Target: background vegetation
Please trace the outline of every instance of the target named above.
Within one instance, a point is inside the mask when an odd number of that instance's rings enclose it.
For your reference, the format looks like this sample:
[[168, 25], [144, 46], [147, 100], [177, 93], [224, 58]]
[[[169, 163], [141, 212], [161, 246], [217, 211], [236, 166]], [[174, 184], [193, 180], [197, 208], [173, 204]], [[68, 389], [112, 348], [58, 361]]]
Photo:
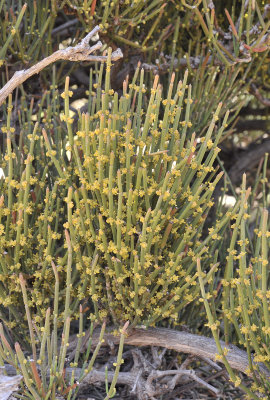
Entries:
[[[270, 327], [268, 254], [269, 238], [268, 152], [269, 142], [269, 87], [270, 6], [261, 0], [176, 2], [172, 0], [123, 1], [76, 0], [2, 1], [0, 5], [1, 24], [0, 53], [2, 96], [9, 80], [60, 49], [77, 45], [97, 24], [102, 45], [97, 53], [106, 56], [106, 62], [75, 62], [62, 60], [48, 66], [4, 97], [1, 107], [0, 177], [0, 313], [2, 324], [0, 331], [0, 363], [7, 371], [23, 375], [17, 396], [36, 399], [83, 398], [83, 382], [88, 382], [87, 396], [107, 399], [117, 396], [115, 386], [118, 378], [119, 398], [155, 399], [176, 398], [178, 393], [188, 397], [193, 389], [197, 396], [224, 394], [224, 398], [269, 398]], [[139, 349], [123, 351], [124, 338], [141, 335], [140, 326], [159, 336], [161, 328], [171, 332], [186, 330], [216, 344], [209, 358], [222, 362], [226, 369], [221, 387], [213, 377], [213, 370], [220, 374], [221, 367], [216, 362], [202, 360], [196, 366], [193, 358], [168, 351], [166, 355], [153, 349], [143, 354]], [[100, 354], [99, 364], [106, 366], [92, 369], [105, 335], [105, 321], [118, 338], [118, 355]], [[124, 56], [113, 63], [111, 53], [120, 47]], [[236, 359], [241, 354], [246, 361], [244, 370]], [[98, 391], [90, 385], [103, 381], [103, 388]], [[188, 387], [189, 380], [195, 380], [197, 387]], [[129, 344], [142, 345], [145, 339], [141, 339]], [[98, 40], [97, 35], [91, 39], [90, 47]]]

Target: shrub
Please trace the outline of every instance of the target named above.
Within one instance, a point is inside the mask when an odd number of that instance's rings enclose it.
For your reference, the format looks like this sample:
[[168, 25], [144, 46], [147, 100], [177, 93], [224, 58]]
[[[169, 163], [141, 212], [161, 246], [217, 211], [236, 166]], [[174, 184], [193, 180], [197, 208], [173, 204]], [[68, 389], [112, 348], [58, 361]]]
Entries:
[[[33, 99], [29, 98], [22, 85], [3, 108], [0, 165], [3, 175], [0, 179], [0, 314], [5, 325], [26, 351], [30, 344], [34, 362], [26, 358], [17, 343], [13, 352], [1, 328], [0, 356], [24, 375], [24, 395], [44, 398], [44, 393], [66, 384], [64, 391], [69, 399], [75, 387], [73, 377], [68, 384], [61, 377], [69, 329], [69, 318], [79, 319], [82, 335], [82, 312], [76, 313], [81, 301], [90, 308], [90, 320], [102, 322], [104, 318], [118, 326], [129, 319], [135, 332], [139, 323], [146, 327], [161, 323], [166, 326], [193, 319], [189, 326], [201, 327], [205, 319], [197, 302], [202, 301], [219, 352], [217, 356], [225, 365], [232, 381], [255, 400], [269, 392], [269, 327], [267, 253], [268, 240], [267, 211], [262, 212], [254, 243], [246, 237], [248, 215], [246, 211], [249, 191], [242, 187], [242, 196], [233, 209], [220, 214], [213, 211], [213, 193], [222, 175], [218, 170], [220, 141], [225, 141], [232, 133], [242, 106], [250, 101], [249, 89], [265, 107], [270, 103], [253, 83], [255, 78], [265, 92], [269, 86], [267, 57], [269, 53], [269, 6], [262, 1], [226, 1], [226, 8], [222, 2], [199, 0], [192, 4], [184, 0], [180, 3], [152, 0], [127, 2], [84, 0], [45, 1], [43, 9], [36, 1], [28, 0], [26, 4], [1, 1], [0, 65], [3, 85], [15, 71], [46, 57], [61, 46], [73, 43], [98, 22], [101, 26], [100, 36], [106, 44], [101, 49], [109, 54], [106, 69], [91, 65], [88, 91], [77, 86], [86, 80], [73, 73], [77, 66], [64, 63], [59, 67], [42, 71], [40, 81], [31, 80]], [[254, 379], [254, 386], [247, 388], [230, 366], [219, 340], [224, 331], [225, 342], [235, 341], [246, 348], [249, 359], [249, 373]], [[73, 115], [69, 99], [74, 89], [76, 98], [86, 96], [86, 112]], [[111, 50], [122, 43], [124, 58], [111, 69]], [[57, 327], [63, 329], [64, 338], [57, 363]], [[51, 336], [49, 325], [52, 321], [48, 308], [54, 301], [57, 311], [53, 318], [54, 329]], [[71, 84], [68, 77], [61, 97], [58, 92], [64, 77], [71, 74]], [[228, 223], [234, 219], [228, 252], [225, 244], [230, 234]], [[60, 376], [51, 375], [48, 383], [47, 368], [56, 368]], [[248, 109], [249, 114], [263, 115], [268, 110]], [[36, 343], [40, 349], [41, 370], [38, 366]], [[70, 230], [71, 242], [65, 240], [64, 229]], [[106, 397], [114, 394], [113, 384]], [[52, 290], [56, 278], [58, 290]], [[89, 67], [81, 64], [81, 72]], [[72, 246], [74, 259], [69, 258]]]
[[[270, 372], [269, 355], [269, 299], [270, 293], [268, 289], [269, 281], [268, 265], [269, 261], [268, 252], [270, 232], [268, 230], [268, 213], [267, 209], [262, 209], [254, 231], [249, 229], [249, 218], [248, 209], [252, 209], [247, 201], [250, 191], [245, 190], [245, 176], [242, 188], [240, 211], [232, 227], [232, 235], [227, 254], [227, 262], [224, 272], [224, 277], [221, 281], [222, 287], [222, 316], [218, 319], [217, 302], [211, 300], [212, 292], [205, 293], [204, 285], [202, 281], [203, 275], [198, 264], [202, 296], [208, 316], [208, 324], [216, 341], [218, 350], [217, 359], [223, 359], [232, 381], [239, 386], [253, 399], [260, 399], [264, 393], [266, 400], [269, 393], [269, 376]], [[234, 340], [246, 349], [249, 359], [249, 367], [245, 374], [253, 377], [254, 381], [250, 389], [245, 386], [240, 377], [231, 368], [226, 359], [226, 355], [230, 350], [229, 345], [225, 350], [220, 346], [219, 337], [222, 333], [223, 329], [227, 345]], [[225, 324], [222, 329], [221, 322]]]
[[[178, 318], [178, 312], [199, 295], [196, 285], [196, 256], [202, 256], [211, 279], [213, 261], [209, 257], [218, 247], [219, 234], [230, 219], [229, 212], [210, 229], [210, 235], [202, 235], [205, 220], [213, 204], [211, 198], [214, 189], [222, 174], [216, 175], [214, 163], [219, 150], [217, 145], [226, 126], [228, 113], [216, 134], [215, 127], [221, 108], [220, 103], [210, 122], [205, 120], [205, 127], [209, 126], [205, 138], [199, 139], [187, 133], [192, 127], [190, 110], [193, 102], [191, 98], [192, 88], [187, 85], [187, 72], [177, 86], [172, 78], [167, 97], [162, 97], [162, 88], [156, 77], [148, 105], [143, 107], [144, 84], [142, 71], [136, 73], [130, 85], [125, 84], [123, 96], [119, 99], [110, 87], [110, 63], [108, 63], [105, 82], [105, 91], [101, 90], [100, 83], [93, 83], [93, 74], [90, 80], [91, 101], [88, 105], [89, 114], [80, 115], [76, 133], [69, 110], [69, 96], [68, 79], [63, 93], [65, 112], [59, 116], [59, 92], [53, 87], [51, 99], [47, 94], [48, 110], [42, 119], [43, 108], [38, 109], [36, 125], [31, 129], [33, 110], [25, 111], [29, 123], [23, 126], [18, 144], [11, 123], [12, 104], [9, 97], [7, 125], [1, 129], [7, 136], [3, 143], [1, 165], [4, 175], [0, 182], [2, 190], [2, 226], [0, 247], [7, 254], [2, 260], [1, 280], [3, 289], [1, 299], [3, 320], [12, 329], [25, 313], [21, 300], [19, 277], [20, 272], [30, 285], [29, 307], [35, 311], [34, 320], [37, 325], [43, 321], [53, 293], [51, 287], [54, 278], [50, 265], [53, 260], [59, 267], [60, 285], [64, 285], [67, 257], [62, 227], [69, 228], [76, 257], [72, 270], [71, 308], [75, 310], [81, 300], [88, 298], [95, 303], [92, 317], [102, 319], [109, 314], [116, 323], [128, 319], [148, 325], [168, 317]], [[63, 310], [63, 292], [60, 292], [60, 310]], [[103, 64], [95, 79], [101, 81]], [[41, 126], [46, 128], [43, 139], [40, 135]]]
[[[31, 293], [29, 300], [29, 307], [35, 310], [35, 322], [39, 323], [45, 316], [45, 311], [50, 305], [53, 293], [51, 285], [54, 280], [53, 272], [50, 267], [51, 263], [59, 253], [59, 246], [61, 235], [62, 218], [60, 197], [57, 199], [57, 186], [54, 182], [50, 185], [47, 168], [40, 167], [40, 161], [43, 153], [38, 145], [39, 139], [37, 132], [38, 124], [25, 140], [25, 146], [22, 145], [22, 141], [17, 145], [13, 134], [15, 129], [10, 125], [10, 120], [12, 109], [10, 96], [9, 103], [7, 125], [1, 129], [5, 136], [3, 152], [1, 154], [1, 166], [3, 175], [0, 180], [1, 194], [2, 192], [0, 209], [1, 221], [0, 245], [1, 255], [1, 292], [0, 296], [1, 312], [1, 318], [9, 328], [20, 327], [16, 333], [23, 332], [25, 325], [21, 318], [26, 314], [21, 299], [21, 289], [19, 279], [19, 273], [30, 283]], [[60, 277], [62, 272], [67, 267], [64, 260], [65, 268], [59, 269]]]
[[[87, 296], [94, 302], [95, 318], [101, 319], [109, 315], [116, 324], [124, 320], [131, 320], [134, 325], [141, 323], [148, 326], [168, 317], [178, 318], [178, 312], [195, 299], [198, 294], [196, 283], [196, 258], [201, 257], [208, 272], [206, 281], [210, 280], [214, 268], [210, 256], [217, 247], [220, 233], [233, 214], [228, 213], [209, 230], [209, 235], [202, 235], [205, 219], [213, 204], [211, 198], [214, 189], [222, 174], [217, 175], [213, 165], [219, 150], [217, 144], [226, 124], [228, 112], [214, 140], [211, 139], [221, 106], [216, 110], [204, 139], [197, 142], [194, 134], [186, 143], [186, 129], [193, 123], [189, 114], [191, 100], [191, 87], [186, 86], [187, 74], [174, 90], [173, 76], [167, 96], [163, 98], [156, 77], [146, 112], [141, 109], [141, 101], [144, 90], [142, 70], [140, 80], [140, 86], [136, 84], [136, 76], [130, 86], [125, 85], [124, 94], [121, 98], [109, 88], [109, 67], [107, 67], [106, 81], [104, 94], [93, 96], [91, 113], [81, 116], [76, 137], [71, 133], [72, 120], [69, 114], [69, 98], [71, 94], [67, 84], [63, 96], [65, 100], [65, 117], [69, 139], [70, 163], [59, 169], [57, 157], [53, 153], [49, 137], [43, 132], [49, 155], [59, 173], [60, 182], [70, 186], [65, 200], [67, 204], [67, 222], [63, 225], [70, 230], [72, 242], [76, 256], [76, 269], [81, 281], [77, 294], [80, 301]], [[162, 122], [159, 117], [161, 103], [165, 108]], [[72, 167], [74, 173], [66, 174]]]
[[[67, 353], [70, 341], [70, 324], [73, 316], [70, 310], [70, 279], [72, 263], [72, 248], [68, 232], [65, 233], [68, 250], [68, 260], [65, 293], [64, 325], [61, 337], [61, 344], [59, 347], [59, 322], [62, 324], [59, 317], [59, 276], [58, 269], [52, 262], [52, 267], [55, 278], [53, 315], [49, 307], [46, 312], [45, 323], [39, 328], [32, 322], [27, 293], [26, 282], [21, 273], [19, 279], [23, 296], [23, 301], [28, 323], [30, 342], [32, 349], [32, 356], [25, 356], [26, 352], [23, 352], [19, 343], [15, 343], [15, 352], [12, 348], [5, 335], [2, 324], [0, 324], [0, 362], [1, 366], [6, 365], [13, 367], [13, 372], [17, 372], [18, 378], [22, 379], [20, 387], [17, 394], [23, 399], [33, 398], [36, 400], [48, 399], [55, 400], [62, 396], [69, 400], [75, 400], [78, 390], [80, 384], [86, 376], [93, 370], [93, 366], [102, 344], [105, 330], [105, 322], [103, 323], [98, 342], [91, 357], [90, 353], [92, 342], [92, 335], [94, 327], [92, 323], [89, 331], [90, 333], [87, 343], [87, 350], [82, 358], [80, 353], [85, 332], [83, 330], [83, 308], [80, 304], [79, 320], [78, 322], [79, 328], [72, 363], [67, 356]], [[110, 387], [106, 386], [106, 390], [107, 394], [104, 400], [108, 400], [115, 396], [115, 386], [122, 361], [122, 356], [125, 333], [128, 324], [127, 322], [121, 331], [121, 335], [115, 371]], [[4, 382], [1, 382], [1, 388], [4, 388]], [[79, 364], [82, 368], [77, 368]]]

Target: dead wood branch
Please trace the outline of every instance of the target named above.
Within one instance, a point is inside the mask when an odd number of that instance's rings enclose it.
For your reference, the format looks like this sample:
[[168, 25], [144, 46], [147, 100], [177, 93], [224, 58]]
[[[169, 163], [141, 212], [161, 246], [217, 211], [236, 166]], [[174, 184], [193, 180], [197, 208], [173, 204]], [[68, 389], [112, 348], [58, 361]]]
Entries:
[[270, 99], [266, 98], [263, 97], [259, 90], [256, 86], [255, 84], [251, 84], [250, 90], [253, 95], [257, 98], [260, 103], [267, 107], [270, 107]]
[[[170, 367], [164, 371], [160, 371], [155, 368], [155, 363], [160, 364], [154, 349], [152, 348], [153, 362], [144, 357], [139, 350], [135, 348], [133, 352], [134, 366], [129, 372], [120, 372], [117, 383], [129, 386], [131, 392], [136, 394], [138, 400], [144, 400], [155, 399], [159, 396], [171, 393], [177, 385], [184, 383], [188, 381], [193, 381], [193, 385], [198, 384], [216, 395], [218, 394], [218, 389], [208, 383], [206, 379], [200, 376], [194, 371], [187, 368], [192, 360], [192, 356], [200, 358], [208, 363], [217, 370], [221, 368], [210, 360], [214, 360], [217, 353], [216, 343], [213, 339], [185, 332], [162, 328], [152, 328], [146, 329], [140, 328], [130, 329], [125, 340], [125, 344], [139, 347], [150, 346], [161, 347], [192, 355], [180, 366], [176, 365], [177, 370]], [[227, 359], [232, 368], [245, 373], [249, 363], [247, 353], [233, 345], [226, 345], [228, 350]], [[105, 378], [105, 371], [93, 369], [90, 373], [86, 375], [81, 383], [82, 386], [87, 385], [98, 385], [104, 382]], [[66, 367], [66, 378], [70, 377], [73, 371], [75, 379], [79, 379], [82, 371], [80, 368], [72, 368]], [[107, 332], [104, 337], [105, 341], [104, 343], [119, 344], [119, 338]], [[95, 329], [92, 339], [92, 344], [95, 348], [99, 340], [99, 329]], [[259, 365], [260, 370], [268, 376], [270, 376], [268, 369], [262, 365]], [[113, 380], [114, 373], [110, 371], [107, 376], [109, 382]], [[12, 372], [12, 366], [6, 366], [6, 370], [10, 375]], [[70, 341], [71, 349], [76, 345], [76, 341]], [[85, 337], [85, 344], [87, 347], [89, 337]], [[221, 342], [222, 347], [225, 347], [225, 343]], [[84, 345], [81, 351], [85, 351]]]
[[17, 390], [21, 380], [22, 380], [22, 376], [21, 375], [11, 376], [13, 377], [2, 375], [0, 372], [0, 399], [3, 400], [8, 400], [8, 399], [13, 392]]
[[[157, 396], [172, 392], [181, 377], [186, 377], [190, 380], [197, 382], [202, 387], [204, 387], [216, 395], [220, 392], [220, 391], [199, 377], [198, 377], [194, 370], [177, 369], [179, 370], [167, 370], [163, 371], [153, 370], [149, 375], [146, 381], [142, 378], [140, 374], [136, 374], [133, 372], [120, 372], [118, 376], [117, 383], [118, 384], [126, 385], [133, 389], [135, 381], [136, 384], [136, 390], [131, 391], [137, 395], [139, 400], [153, 399]], [[98, 370], [92, 370], [82, 381], [82, 385], [93, 385], [104, 382], [106, 378], [106, 373]], [[112, 381], [114, 376], [114, 372], [107, 372], [107, 378], [108, 382]], [[75, 377], [79, 378], [81, 370], [76, 368], [75, 373]], [[71, 375], [72, 372], [67, 367], [66, 373]]]
[[[77, 45], [73, 47], [69, 47], [65, 49], [59, 50], [39, 62], [28, 69], [15, 72], [13, 76], [0, 91], [0, 105], [2, 105], [5, 100], [8, 96], [17, 87], [29, 78], [35, 74], [37, 74], [46, 67], [51, 64], [55, 62], [60, 60], [75, 61], [92, 61], [103, 62], [107, 60], [107, 56], [102, 56], [90, 55], [94, 52], [102, 48], [102, 43], [99, 41], [90, 48], [89, 42], [90, 38], [94, 36], [99, 30], [99, 26], [96, 26], [91, 32], [87, 34], [85, 38]], [[124, 56], [119, 48], [112, 53], [111, 60], [116, 61]]]
[[[192, 69], [197, 69], [202, 65], [206, 58], [196, 57], [192, 57], [191, 55], [188, 59], [184, 57], [180, 59], [174, 59], [173, 64], [173, 68], [186, 68], [189, 64]], [[166, 57], [168, 61], [161, 64], [155, 64], [142, 63], [142, 68], [147, 71], [150, 70], [154, 72], [154, 73], [158, 73], [167, 72], [170, 67], [171, 63], [171, 57]], [[211, 56], [207, 59], [206, 65], [221, 66], [225, 64], [218, 59]], [[241, 63], [248, 63], [252, 60], [250, 56], [241, 59], [237, 58], [235, 62], [231, 63], [231, 65], [235, 65]]]
[[[193, 380], [197, 382], [202, 386], [205, 387], [212, 392], [218, 395], [219, 391], [219, 390], [207, 383], [202, 379], [197, 376], [194, 370], [177, 369], [179, 370], [156, 371], [156, 370], [152, 371], [148, 378], [145, 386], [148, 396], [152, 397], [156, 395], [156, 390], [153, 386], [152, 384], [153, 380], [157, 380], [159, 378], [172, 375], [175, 376], [186, 376]], [[165, 393], [173, 390], [177, 382], [176, 380], [172, 379], [170, 379], [166, 384], [163, 391]], [[162, 394], [160, 389], [158, 394]]]
[[59, 26], [58, 26], [52, 30], [52, 35], [59, 34], [59, 32], [63, 33], [63, 30], [65, 34], [67, 32], [70, 27], [76, 25], [78, 23], [78, 19], [76, 18], [72, 20], [70, 20], [68, 21]]
[[[129, 331], [124, 344], [141, 347], [144, 346], [152, 346], [161, 347], [196, 356], [215, 360], [218, 352], [214, 339], [189, 333], [186, 332], [163, 328], [150, 328], [146, 329], [136, 328]], [[245, 373], [249, 366], [249, 363], [247, 353], [236, 346], [231, 344], [225, 346], [225, 342], [221, 341], [222, 348], [228, 348], [228, 352], [226, 356], [227, 360], [232, 368]], [[109, 334], [104, 335], [105, 342], [109, 340], [115, 344], [119, 344], [119, 338]], [[259, 368], [266, 376], [270, 377], [270, 372], [263, 364], [259, 364]], [[97, 329], [93, 336], [93, 344], [94, 346], [98, 343], [99, 333]]]
[[[220, 392], [215, 387], [206, 382], [206, 380], [199, 377], [194, 370], [181, 369], [160, 371], [155, 369], [150, 372], [146, 381], [142, 376], [145, 371], [143, 367], [140, 373], [132, 370], [128, 372], [120, 372], [117, 380], [117, 384], [126, 385], [130, 388], [131, 393], [137, 394], [138, 400], [156, 399], [154, 396], [159, 396], [162, 394], [171, 393], [175, 387], [183, 377], [188, 378], [188, 381], [195, 381], [202, 387], [204, 387], [216, 395]], [[94, 369], [85, 376], [81, 383], [83, 387], [91, 385], [97, 385], [104, 384], [105, 380], [111, 383], [114, 377], [114, 372], [109, 371], [107, 372]], [[68, 368], [65, 369], [66, 378], [71, 378], [73, 372], [76, 380], [80, 378], [82, 371], [80, 368]], [[16, 368], [6, 365], [6, 371], [10, 374], [14, 374]], [[11, 380], [18, 377], [4, 377]], [[1, 384], [0, 386], [0, 396], [1, 394]]]
[[253, 143], [244, 151], [242, 153], [229, 171], [228, 174], [233, 184], [235, 184], [241, 181], [243, 173], [252, 170], [260, 161], [264, 157], [265, 153], [270, 153], [270, 139], [267, 139], [258, 144]]

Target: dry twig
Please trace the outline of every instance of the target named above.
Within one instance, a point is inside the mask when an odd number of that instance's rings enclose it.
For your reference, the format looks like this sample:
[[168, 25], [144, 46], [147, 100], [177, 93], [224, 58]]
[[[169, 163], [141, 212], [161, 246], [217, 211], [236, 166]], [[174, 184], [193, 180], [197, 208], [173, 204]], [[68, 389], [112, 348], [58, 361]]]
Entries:
[[261, 142], [257, 144], [255, 143], [251, 143], [248, 148], [243, 151], [238, 157], [238, 158], [228, 172], [228, 174], [233, 184], [237, 184], [242, 178], [243, 173], [247, 172], [251, 170], [259, 163], [266, 153], [270, 152], [270, 139], [266, 139]]
[[[38, 73], [46, 67], [51, 64], [59, 60], [76, 61], [94, 61], [103, 62], [107, 60], [107, 56], [102, 56], [90, 55], [94, 52], [102, 48], [102, 43], [99, 41], [90, 48], [89, 43], [90, 38], [94, 36], [99, 30], [99, 26], [96, 26], [91, 32], [87, 34], [85, 38], [77, 45], [73, 47], [69, 47], [65, 49], [59, 50], [39, 62], [28, 69], [15, 72], [12, 77], [0, 91], [0, 105], [2, 105], [5, 100], [8, 96], [17, 87], [33, 75]], [[112, 53], [111, 60], [116, 61], [124, 56], [119, 48]]]
[[255, 84], [251, 84], [250, 90], [251, 88], [251, 93], [257, 98], [260, 103], [267, 107], [270, 107], [270, 99], [263, 97], [259, 90], [258, 89]]
[[219, 390], [214, 387], [206, 382], [202, 379], [197, 376], [194, 370], [178, 369], [178, 370], [154, 371], [150, 374], [145, 385], [145, 389], [147, 393], [150, 398], [161, 394], [161, 392], [165, 393], [173, 390], [177, 382], [173, 379], [169, 380], [167, 384], [164, 385], [164, 389], [162, 387], [158, 390], [152, 386], [152, 381], [165, 376], [175, 375], [173, 376], [186, 376], [195, 381], [215, 394], [219, 394]]

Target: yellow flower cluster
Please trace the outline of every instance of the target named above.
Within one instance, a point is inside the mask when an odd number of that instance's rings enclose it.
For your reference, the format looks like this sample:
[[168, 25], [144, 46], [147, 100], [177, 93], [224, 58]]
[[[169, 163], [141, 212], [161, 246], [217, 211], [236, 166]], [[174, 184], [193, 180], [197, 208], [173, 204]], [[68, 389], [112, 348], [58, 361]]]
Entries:
[[[125, 95], [119, 100], [110, 89], [103, 93], [100, 108], [90, 115], [82, 115], [74, 147], [69, 149], [73, 163], [73, 179], [77, 184], [70, 188], [66, 200], [68, 221], [63, 225], [70, 230], [77, 268], [81, 279], [77, 289], [79, 297], [89, 296], [94, 305], [93, 319], [100, 319], [109, 316], [117, 323], [128, 320], [148, 326], [164, 318], [177, 319], [180, 310], [198, 297], [196, 258], [201, 257], [206, 266], [209, 259], [209, 248], [220, 239], [220, 222], [212, 228], [206, 242], [202, 242], [202, 231], [206, 215], [213, 204], [211, 199], [214, 188], [221, 176], [210, 178], [210, 173], [214, 171], [212, 165], [217, 154], [217, 147], [211, 139], [211, 130], [207, 135], [207, 140], [197, 145], [194, 137], [190, 140], [183, 140], [182, 136], [192, 124], [189, 120], [183, 120], [178, 127], [175, 122], [180, 120], [182, 104], [192, 104], [189, 92], [185, 102], [186, 83], [173, 96], [170, 90], [167, 98], [161, 99], [160, 87], [155, 83], [146, 112], [134, 112], [134, 107], [145, 87], [132, 84], [125, 88]], [[161, 104], [164, 108], [164, 118], [162, 122], [158, 120]], [[202, 164], [202, 160], [207, 151], [209, 155]], [[112, 104], [110, 109], [105, 108], [106, 104]], [[96, 83], [97, 94], [101, 90]], [[224, 221], [229, 221], [230, 216], [226, 216]], [[127, 105], [133, 104], [131, 111]]]

